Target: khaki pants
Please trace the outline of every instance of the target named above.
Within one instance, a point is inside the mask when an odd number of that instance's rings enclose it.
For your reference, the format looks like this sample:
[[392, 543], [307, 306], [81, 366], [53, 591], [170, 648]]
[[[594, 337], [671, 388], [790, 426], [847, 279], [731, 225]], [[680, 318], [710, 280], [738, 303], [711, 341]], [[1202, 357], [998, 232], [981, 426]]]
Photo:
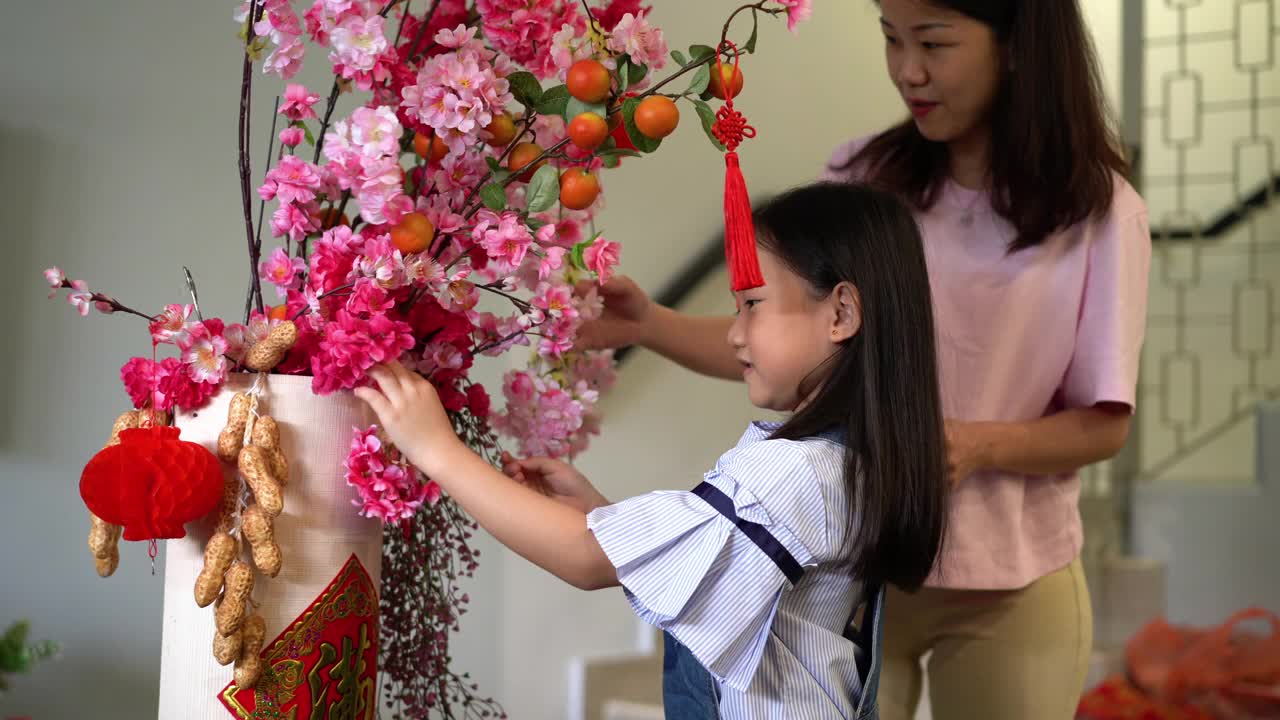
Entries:
[[880, 720], [912, 720], [920, 698], [923, 676], [920, 659], [929, 650], [928, 675], [933, 720], [1069, 720], [1073, 718], [1087, 672], [1093, 633], [1090, 599], [1079, 558], [1066, 567], [1015, 591], [981, 591], [926, 588], [910, 595], [890, 586], [886, 602], [884, 671], [879, 684]]

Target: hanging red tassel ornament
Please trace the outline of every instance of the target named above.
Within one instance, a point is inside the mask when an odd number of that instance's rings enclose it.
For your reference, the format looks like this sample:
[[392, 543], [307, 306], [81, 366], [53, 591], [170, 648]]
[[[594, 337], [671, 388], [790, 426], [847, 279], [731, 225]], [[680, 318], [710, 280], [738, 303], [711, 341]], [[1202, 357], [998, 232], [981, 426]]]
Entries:
[[[732, 82], [725, 85], [726, 100], [717, 113], [712, 128], [713, 135], [726, 147], [726, 174], [724, 204], [725, 220], [725, 249], [732, 290], [736, 292], [763, 286], [764, 282], [759, 268], [750, 200], [736, 150], [743, 139], [756, 137], [756, 130], [746, 123], [745, 117], [734, 108]], [[717, 51], [714, 72], [723, 73], [722, 57], [733, 52], [733, 75], [738, 72], [740, 53], [732, 42], [724, 39]]]
[[184, 524], [205, 516], [221, 503], [224, 480], [220, 460], [202, 445], [180, 440], [178, 428], [162, 427], [122, 430], [119, 444], [106, 447], [92, 458], [83, 471], [80, 484], [81, 496], [89, 510], [106, 522], [124, 527], [123, 539], [131, 541], [181, 538], [185, 536]]

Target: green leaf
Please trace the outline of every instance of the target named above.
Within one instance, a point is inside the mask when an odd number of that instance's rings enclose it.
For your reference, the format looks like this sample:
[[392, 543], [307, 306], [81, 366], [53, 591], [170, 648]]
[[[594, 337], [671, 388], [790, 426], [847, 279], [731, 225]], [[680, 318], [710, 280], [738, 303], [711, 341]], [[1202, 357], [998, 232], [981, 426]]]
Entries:
[[697, 113], [700, 117], [703, 130], [714, 146], [720, 151], [724, 151], [725, 147], [715, 136], [712, 130], [713, 125], [715, 121], [715, 114], [707, 103], [700, 100], [693, 101]]
[[687, 65], [688, 61], [684, 54], [677, 50], [671, 50], [670, 54], [672, 59], [678, 64], [683, 67]]
[[502, 167], [495, 156], [486, 156], [485, 160], [491, 172], [497, 173], [501, 171]]
[[716, 54], [715, 49], [709, 46], [703, 45], [691, 45], [689, 49], [690, 56], [690, 62], [696, 62]]
[[571, 265], [578, 270], [587, 270], [583, 256], [585, 249], [591, 244], [588, 242], [580, 242], [573, 247], [569, 257]]
[[626, 148], [613, 148], [598, 152], [597, 155], [603, 159], [606, 159], [612, 157], [639, 157], [643, 155], [639, 152]]
[[532, 73], [520, 71], [507, 76], [511, 91], [516, 100], [526, 107], [537, 108], [544, 95], [543, 90], [540, 83]]
[[602, 156], [602, 166], [607, 169], [615, 169], [620, 163], [620, 157], [616, 155], [610, 155], [606, 156]]
[[693, 78], [688, 88], [685, 92], [687, 94], [699, 95], [708, 89], [711, 73], [709, 66], [704, 64], [695, 71]]
[[535, 232], [541, 228], [548, 224], [548, 222], [534, 217], [527, 217], [524, 221], [530, 231]]
[[485, 206], [491, 210], [498, 211], [505, 209], [507, 202], [507, 197], [504, 188], [497, 182], [487, 184], [481, 188], [480, 193], [481, 198]]
[[536, 110], [539, 114], [564, 116], [566, 105], [570, 97], [566, 86], [562, 84], [545, 90], [536, 106]]
[[628, 59], [629, 68], [628, 73], [631, 85], [635, 85], [642, 81], [648, 74], [648, 67], [642, 64], [638, 64]]
[[304, 121], [296, 121], [292, 124], [296, 127], [300, 127], [304, 132], [304, 136], [308, 145], [315, 146], [315, 139], [311, 131]]
[[530, 180], [526, 194], [527, 202], [527, 212], [532, 213], [541, 212], [549, 209], [555, 205], [559, 196], [559, 174], [556, 168], [550, 165], [543, 165]]
[[591, 104], [585, 103], [575, 98], [570, 97], [566, 105], [564, 112], [564, 119], [568, 122], [580, 114], [586, 112], [591, 112], [596, 114], [603, 118], [606, 117], [607, 111], [606, 106], [602, 103]]
[[746, 44], [742, 46], [742, 50], [746, 53], [755, 53], [758, 31], [758, 19], [756, 11], [752, 10], [752, 19], [753, 25], [751, 34]]
[[619, 89], [619, 93], [625, 90], [636, 81], [630, 79], [628, 69], [630, 62], [628, 55], [624, 54], [618, 57], [616, 61]]
[[640, 103], [640, 99], [632, 97], [625, 100], [623, 106], [623, 113], [624, 125], [628, 136], [637, 149], [645, 153], [655, 152], [661, 144], [661, 140], [652, 139], [641, 133], [635, 123], [634, 118], [635, 109]]

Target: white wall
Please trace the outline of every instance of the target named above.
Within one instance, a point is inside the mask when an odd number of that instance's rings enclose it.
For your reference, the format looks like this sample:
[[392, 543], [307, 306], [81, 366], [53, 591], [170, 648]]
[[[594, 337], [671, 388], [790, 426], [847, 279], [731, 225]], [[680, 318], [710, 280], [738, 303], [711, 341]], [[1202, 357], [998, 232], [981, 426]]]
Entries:
[[[17, 681], [14, 692], [0, 699], [0, 714], [133, 720], [154, 714], [158, 683], [161, 575], [151, 576], [143, 545], [127, 544], [116, 577], [97, 579], [84, 546], [87, 525], [76, 487], [80, 468], [104, 440], [111, 421], [127, 402], [115, 373], [127, 357], [148, 352], [147, 331], [136, 317], [77, 317], [64, 300], [46, 301], [40, 270], [54, 263], [138, 308], [182, 300], [181, 265], [195, 272], [205, 312], [235, 316], [242, 304], [246, 262], [237, 191], [235, 125], [240, 63], [230, 15], [235, 2], [168, 3], [124, 1], [10, 4], [0, 31], [0, 196], [6, 200], [6, 281], [0, 285], [9, 351], [0, 355], [0, 488], [8, 493], [0, 508], [0, 625], [21, 616], [32, 619], [35, 633], [64, 643], [63, 659]], [[813, 178], [834, 144], [885, 125], [902, 111], [883, 75], [873, 4], [858, 1], [822, 3], [797, 38], [775, 22], [761, 28], [759, 55], [746, 60], [747, 93], [739, 105], [761, 134], [740, 151], [751, 190], [766, 193]], [[470, 588], [474, 603], [455, 646], [458, 663], [521, 719], [563, 718], [570, 655], [632, 648], [635, 631], [617, 593], [579, 595], [482, 540], [482, 567]], [[690, 484], [735, 437], [749, 413], [737, 387], [692, 379], [638, 354], [607, 404], [612, 419], [605, 436], [581, 463], [611, 496]], [[690, 112], [682, 129], [657, 156], [625, 162], [626, 170], [604, 178], [612, 199], [600, 225], [624, 244], [623, 269], [654, 290], [712, 235], [719, 221], [723, 160], [703, 138]], [[675, 48], [714, 41], [733, 2], [662, 0], [652, 14]], [[723, 282], [709, 286], [701, 308], [723, 312], [727, 295]], [[269, 107], [277, 90], [259, 78], [254, 107]], [[313, 88], [327, 88], [319, 61], [300, 78]], [[254, 137], [265, 142], [264, 112]]]

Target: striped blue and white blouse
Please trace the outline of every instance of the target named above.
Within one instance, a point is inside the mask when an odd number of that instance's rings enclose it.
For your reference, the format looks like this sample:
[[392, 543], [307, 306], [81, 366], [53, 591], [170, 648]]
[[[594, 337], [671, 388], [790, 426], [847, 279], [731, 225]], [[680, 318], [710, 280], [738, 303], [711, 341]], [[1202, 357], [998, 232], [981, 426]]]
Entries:
[[699, 496], [685, 491], [657, 491], [594, 510], [587, 523], [616, 570], [631, 606], [641, 619], [669, 633], [692, 653], [717, 681], [722, 718], [853, 718], [862, 691], [853, 644], [842, 635], [863, 587], [851, 577], [853, 510], [844, 475], [844, 446], [828, 439], [768, 440], [777, 424], [753, 422], [734, 448], [723, 454], [704, 480], [731, 498], [738, 517], [764, 526], [806, 570], [794, 588], [777, 564], [738, 527]]

